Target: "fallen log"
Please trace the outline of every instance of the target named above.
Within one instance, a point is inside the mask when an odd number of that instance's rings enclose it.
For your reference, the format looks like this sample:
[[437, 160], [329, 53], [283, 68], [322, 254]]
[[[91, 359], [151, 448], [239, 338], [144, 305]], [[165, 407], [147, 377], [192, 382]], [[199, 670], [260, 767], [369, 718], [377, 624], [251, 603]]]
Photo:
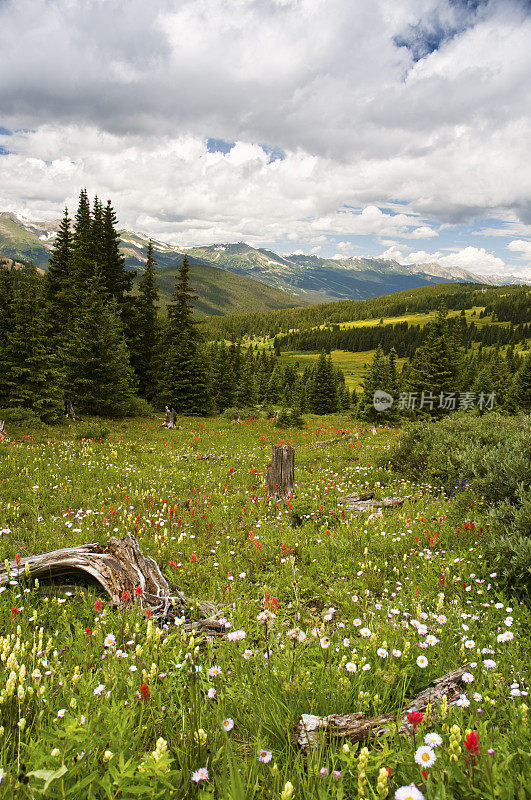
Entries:
[[413, 727], [406, 718], [413, 712], [425, 713], [429, 703], [433, 706], [432, 718], [436, 717], [435, 705], [440, 704], [445, 694], [450, 705], [455, 704], [461, 692], [461, 683], [462, 675], [471, 669], [471, 665], [467, 664], [435, 680], [424, 690], [414, 697], [398, 716], [392, 713], [367, 718], [363, 712], [355, 712], [343, 715], [330, 715], [323, 717], [307, 714], [303, 714], [296, 728], [297, 743], [304, 750], [316, 746], [322, 738], [329, 740], [346, 738], [355, 742], [365, 742], [377, 738], [388, 731], [391, 723], [397, 723], [399, 733], [409, 735], [413, 734]]
[[406, 500], [415, 500], [417, 496], [413, 495], [402, 497], [386, 497], [380, 500], [374, 499], [374, 493], [370, 493], [346, 495], [341, 500], [347, 510], [364, 512], [376, 510], [384, 508], [401, 507]]
[[[112, 606], [129, 609], [134, 603], [142, 609], [150, 609], [153, 618], [162, 623], [171, 623], [178, 617], [187, 616], [189, 604], [183, 592], [178, 587], [176, 595], [171, 593], [169, 585], [155, 560], [143, 554], [135, 537], [130, 533], [121, 539], [111, 537], [106, 544], [92, 543], [30, 556], [0, 566], [0, 585], [29, 572], [31, 577], [47, 584], [66, 584], [83, 587], [92, 586], [104, 591], [109, 596]], [[211, 630], [222, 629], [217, 620], [219, 610], [215, 604], [208, 601], [198, 606], [202, 619], [197, 621], [187, 620], [187, 626], [191, 629], [203, 628]]]

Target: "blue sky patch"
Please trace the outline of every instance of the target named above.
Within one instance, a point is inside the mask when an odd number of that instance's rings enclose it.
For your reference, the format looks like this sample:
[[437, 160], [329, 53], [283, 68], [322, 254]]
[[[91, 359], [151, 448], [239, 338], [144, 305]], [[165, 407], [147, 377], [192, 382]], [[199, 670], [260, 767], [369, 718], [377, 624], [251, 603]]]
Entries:
[[235, 142], [227, 141], [222, 139], [216, 138], [207, 138], [206, 142], [207, 144], [207, 150], [212, 153], [219, 152], [227, 154], [231, 151], [235, 144]]

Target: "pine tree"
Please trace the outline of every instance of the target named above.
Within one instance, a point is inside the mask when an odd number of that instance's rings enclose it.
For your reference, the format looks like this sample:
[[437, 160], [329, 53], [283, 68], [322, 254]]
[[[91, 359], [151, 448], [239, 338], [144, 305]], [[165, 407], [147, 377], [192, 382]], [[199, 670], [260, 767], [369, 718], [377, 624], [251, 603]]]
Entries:
[[157, 263], [154, 258], [152, 241], [150, 240], [148, 247], [146, 265], [138, 287], [138, 295], [134, 307], [135, 316], [134, 323], [134, 340], [130, 342], [131, 356], [131, 362], [137, 379], [139, 395], [150, 400], [155, 397], [155, 367], [158, 339], [161, 333], [157, 314], [157, 307], [159, 299], [155, 268]]
[[189, 263], [185, 255], [176, 280], [175, 289], [168, 308], [167, 351], [163, 380], [163, 397], [166, 403], [182, 414], [206, 415], [212, 410], [211, 390], [204, 358], [200, 348], [199, 336], [193, 314], [193, 302], [198, 298], [189, 284]]
[[44, 309], [42, 301], [42, 280], [32, 267], [16, 276], [11, 297], [11, 309], [8, 315], [9, 323], [2, 366], [6, 371], [1, 380], [3, 399], [8, 406], [21, 407], [32, 410], [47, 422], [55, 421], [61, 416], [63, 409], [61, 389], [61, 377], [55, 356], [51, 353], [44, 316]]
[[512, 398], [517, 409], [527, 413], [531, 412], [531, 354], [528, 354], [524, 360], [522, 365], [515, 376], [512, 392]]
[[125, 269], [125, 258], [120, 251], [120, 238], [116, 229], [117, 219], [110, 200], [108, 200], [106, 205], [102, 212], [103, 257], [104, 261], [102, 267], [103, 282], [111, 298], [115, 299], [121, 312], [126, 294], [131, 291], [134, 278], [136, 273]]
[[[375, 392], [380, 391], [390, 393], [391, 383], [390, 365], [389, 361], [385, 356], [381, 347], [379, 345], [373, 357], [373, 360], [365, 377], [363, 387], [363, 393], [360, 399], [358, 408], [361, 416], [371, 421], [382, 420], [389, 415], [387, 410], [381, 412], [377, 411], [374, 405], [374, 398]], [[395, 405], [397, 398], [392, 395], [394, 400], [393, 406]]]
[[71, 221], [68, 214], [68, 210], [65, 206], [63, 217], [57, 233], [44, 282], [44, 290], [45, 320], [48, 326], [50, 339], [56, 350], [64, 341], [68, 324], [72, 309], [69, 299], [71, 295], [70, 288], [70, 276], [72, 249]]
[[96, 272], [95, 250], [93, 236], [93, 225], [90, 208], [90, 204], [85, 188], [80, 194], [78, 207], [75, 218], [72, 235], [71, 254], [69, 273], [69, 301], [75, 305], [80, 303], [88, 283], [94, 276]]
[[130, 404], [133, 397], [133, 374], [123, 333], [123, 328], [115, 300], [106, 301], [103, 279], [96, 274], [87, 281], [80, 308], [65, 351], [68, 394], [80, 410], [96, 415], [111, 416], [125, 415], [130, 409]]
[[316, 364], [310, 384], [308, 403], [311, 412], [317, 414], [330, 414], [337, 412], [337, 385], [333, 367], [330, 356], [328, 359], [323, 351]]
[[[439, 397], [441, 393], [458, 391], [460, 384], [461, 360], [461, 352], [458, 340], [458, 325], [451, 330], [448, 325], [446, 308], [441, 306], [434, 321], [427, 326], [427, 337], [425, 343], [416, 350], [407, 378], [407, 387], [410, 392], [417, 394], [420, 401], [422, 391], [426, 396], [431, 393], [435, 400], [433, 404], [433, 413], [439, 413]], [[429, 405], [425, 405], [423, 410], [430, 410]]]

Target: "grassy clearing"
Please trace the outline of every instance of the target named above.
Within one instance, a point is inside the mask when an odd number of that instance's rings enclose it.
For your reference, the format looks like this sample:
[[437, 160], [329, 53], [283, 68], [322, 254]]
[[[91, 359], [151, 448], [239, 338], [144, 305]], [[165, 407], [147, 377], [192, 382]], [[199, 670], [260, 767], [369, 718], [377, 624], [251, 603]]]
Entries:
[[[0, 442], [0, 554], [3, 559], [134, 531], [145, 553], [155, 557], [171, 584], [180, 585], [193, 602], [211, 598], [224, 606], [227, 635], [201, 645], [183, 634], [181, 625], [159, 632], [135, 605], [120, 611], [95, 607], [96, 595], [55, 596], [17, 575], [0, 595], [0, 710], [3, 780], [0, 798], [93, 798], [343, 798], [392, 796], [397, 788], [415, 781], [427, 798], [524, 798], [530, 795], [529, 738], [526, 681], [528, 611], [499, 594], [482, 555], [483, 513], [479, 501], [468, 507], [426, 483], [411, 483], [384, 465], [399, 432], [380, 427], [375, 434], [347, 416], [311, 419], [306, 430], [277, 432], [268, 421], [181, 420], [182, 430], [163, 431], [155, 419], [109, 423], [110, 434], [104, 441], [77, 441], [74, 428], [12, 429], [13, 438]], [[467, 662], [471, 665], [460, 703], [423, 721], [414, 742], [393, 728], [370, 747], [365, 768], [357, 748], [325, 743], [305, 762], [292, 739], [293, 728], [302, 713], [326, 714], [362, 710], [369, 714], [399, 710], [406, 700], [436, 677]], [[284, 440], [295, 444], [298, 497], [283, 505], [264, 498], [264, 480], [271, 444]], [[372, 487], [378, 496], [416, 494], [417, 500], [381, 515], [342, 512], [343, 494]], [[414, 750], [431, 731], [439, 735], [442, 743], [432, 749], [437, 761], [422, 775]], [[479, 733], [479, 751], [472, 760], [463, 743], [467, 729]], [[266, 626], [257, 619], [266, 605], [273, 615]]]
[[[345, 381], [348, 388], [352, 391], [354, 388], [359, 389], [363, 384], [364, 379], [376, 351], [374, 350], [355, 352], [339, 350], [332, 350], [331, 356], [334, 366], [341, 368], [345, 376]], [[281, 351], [280, 362], [294, 364], [298, 362], [302, 370], [309, 363], [316, 362], [319, 357], [319, 352], [311, 353], [299, 351]], [[397, 358], [397, 365], [401, 369], [406, 360]]]

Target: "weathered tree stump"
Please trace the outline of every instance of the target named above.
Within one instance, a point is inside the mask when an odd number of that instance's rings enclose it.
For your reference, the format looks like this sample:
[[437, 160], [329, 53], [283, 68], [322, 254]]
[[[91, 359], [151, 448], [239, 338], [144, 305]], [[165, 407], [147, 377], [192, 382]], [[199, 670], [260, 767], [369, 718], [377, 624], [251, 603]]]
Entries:
[[294, 470], [295, 452], [294, 448], [290, 445], [277, 446], [273, 445], [271, 463], [267, 469], [267, 489], [268, 495], [278, 500], [285, 499], [291, 496], [296, 496]]
[[7, 437], [8, 435], [5, 429], [5, 424], [4, 420], [0, 420], [0, 438], [3, 437]]
[[177, 414], [173, 407], [171, 409], [167, 406], [165, 406], [165, 420], [162, 426], [167, 428], [172, 429], [176, 427], [175, 423], [176, 423]]
[[317, 746], [321, 737], [328, 740], [346, 738], [355, 742], [367, 741], [377, 738], [388, 731], [391, 723], [399, 724], [398, 733], [412, 735], [413, 727], [406, 718], [413, 712], [425, 713], [428, 703], [432, 705], [432, 719], [437, 716], [436, 704], [440, 704], [445, 694], [449, 704], [455, 704], [461, 692], [463, 674], [471, 669], [471, 665], [467, 664], [433, 681], [428, 687], [413, 698], [399, 715], [388, 714], [367, 718], [363, 712], [355, 712], [344, 715], [330, 715], [323, 717], [307, 714], [303, 715], [296, 728], [297, 743], [305, 750]]
[[73, 405], [71, 400], [70, 399], [66, 399], [64, 403], [65, 417], [70, 418], [74, 421], [75, 421], [75, 413]]
[[[9, 571], [3, 563], [0, 567], [0, 585], [29, 571], [31, 577], [47, 584], [68, 583], [81, 586], [91, 585], [106, 592], [113, 606], [126, 608], [135, 603], [142, 609], [150, 609], [154, 618], [162, 623], [171, 622], [178, 616], [186, 615], [186, 610], [189, 604], [183, 592], [178, 588], [176, 594], [171, 594], [169, 585], [155, 560], [143, 554], [135, 537], [129, 533], [122, 539], [111, 537], [106, 544], [92, 543], [31, 556], [9, 563]], [[208, 601], [198, 606], [204, 618], [196, 622], [188, 621], [189, 629], [202, 628], [213, 630], [221, 628], [216, 618], [218, 610], [214, 603]]]

